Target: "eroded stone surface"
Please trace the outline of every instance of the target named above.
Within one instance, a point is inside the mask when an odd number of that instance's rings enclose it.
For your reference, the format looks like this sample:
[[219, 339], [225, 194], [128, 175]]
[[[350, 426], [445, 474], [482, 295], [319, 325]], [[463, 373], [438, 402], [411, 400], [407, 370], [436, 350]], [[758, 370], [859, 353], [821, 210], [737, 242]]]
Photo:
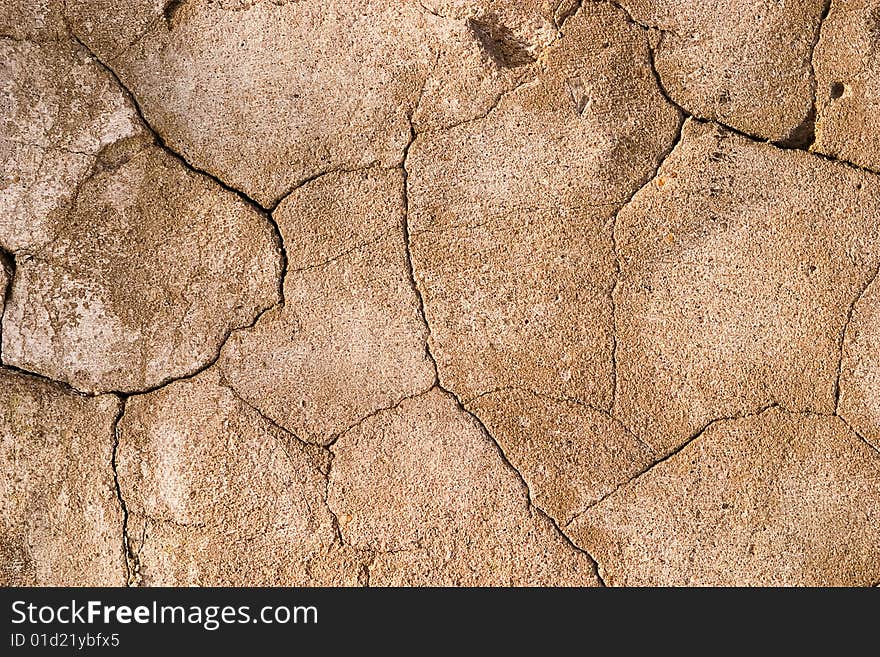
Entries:
[[841, 367], [840, 390], [838, 411], [860, 435], [880, 449], [880, 279], [876, 276], [855, 305], [845, 336]]
[[851, 304], [872, 274], [880, 253], [880, 187], [875, 177], [798, 152], [785, 152], [768, 145], [758, 144], [711, 126], [689, 120], [680, 143], [651, 182], [619, 214], [616, 232], [622, 272], [614, 295], [617, 317], [617, 391], [614, 415], [644, 440], [660, 451], [674, 449], [711, 420], [756, 411], [773, 402], [798, 411], [833, 412], [841, 333]]
[[118, 142], [136, 141], [148, 134], [110, 76], [88, 55], [67, 40], [48, 43], [20, 42], [0, 37], [0, 150], [0, 211], [4, 215], [0, 227], [0, 247], [10, 251], [39, 248], [56, 237], [57, 225], [63, 222], [74, 201], [78, 187], [93, 171], [100, 156], [112, 157], [111, 147]]
[[[78, 0], [67, 4], [74, 29], [114, 69], [139, 99], [149, 122], [187, 159], [267, 206], [277, 202], [291, 187], [327, 170], [399, 163], [410, 136], [409, 118], [422, 103], [417, 120], [424, 127], [444, 126], [485, 113], [502, 92], [528, 77], [538, 54], [556, 35], [551, 12], [543, 10], [543, 3], [436, 2], [433, 8], [415, 0], [260, 2], [212, 2], [202, 0], [174, 3], [170, 12], [150, 0], [119, 5], [102, 0]], [[247, 137], [243, 138], [241, 125], [247, 125]]]
[[418, 301], [409, 278], [403, 227], [403, 179], [400, 170], [371, 169], [361, 172], [330, 174], [297, 189], [274, 214], [285, 240], [289, 262], [284, 285], [285, 306], [264, 316], [253, 329], [237, 333], [228, 342], [221, 362], [226, 379], [245, 399], [304, 440], [325, 443], [369, 414], [430, 388], [435, 374], [425, 349], [426, 329], [419, 313]]
[[86, 398], [35, 378], [0, 369], [0, 520], [0, 586], [123, 586], [122, 511], [116, 496], [112, 471], [113, 425], [118, 412], [118, 399], [112, 396]]
[[798, 129], [809, 118], [813, 97], [811, 57], [826, 0], [795, 0], [787, 2], [767, 2], [752, 0], [714, 0], [699, 2], [687, 0], [620, 0], [621, 4], [637, 22], [661, 30], [655, 56], [656, 68], [670, 97], [688, 112], [698, 117], [716, 120], [753, 135], [775, 141], [804, 138]]
[[431, 331], [430, 341], [444, 385], [464, 399], [508, 385], [607, 407], [611, 397], [612, 312], [609, 295], [615, 270], [610, 221], [616, 209], [644, 180], [677, 133], [678, 116], [657, 91], [649, 66], [647, 43], [640, 29], [627, 23], [622, 13], [610, 7], [589, 4], [565, 23], [564, 38], [541, 55], [546, 72], [507, 96], [485, 119], [415, 139], [408, 156], [410, 229], [415, 272], [424, 297]]
[[[0, 257], [2, 361], [92, 391], [135, 392], [121, 421], [118, 467], [128, 523], [113, 483], [116, 396], [83, 397], [58, 384], [0, 369], [0, 429], [3, 478], [0, 578], [4, 584], [597, 584], [592, 561], [553, 526], [560, 525], [598, 557], [611, 584], [866, 584], [878, 581], [879, 350], [880, 178], [817, 157], [816, 151], [877, 169], [877, 11], [867, 0], [834, 0], [815, 53], [816, 85], [808, 61], [825, 0], [753, 1], [620, 0], [641, 27], [607, 1], [521, 0], [9, 0], [0, 5]], [[682, 128], [674, 103], [752, 135], [805, 149], [811, 140], [813, 88], [818, 114], [813, 154], [786, 153], [692, 120], [678, 147], [653, 177]], [[272, 208], [284, 245], [256, 205]], [[695, 442], [663, 461], [694, 434]]]
[[570, 7], [555, 7], [553, 3], [542, 0], [429, 0], [421, 3], [429, 12], [449, 20], [435, 25], [444, 29], [436, 33], [435, 59], [412, 115], [413, 126], [418, 132], [448, 128], [457, 123], [486, 114], [505, 92], [534, 78], [540, 69], [539, 59], [544, 49], [551, 45], [558, 35], [556, 22]]
[[565, 524], [587, 507], [646, 469], [654, 460], [652, 450], [605, 413], [567, 401], [556, 401], [522, 391], [506, 390], [487, 394], [467, 404], [468, 408], [478, 416], [501, 447], [512, 464], [522, 475], [529, 486], [534, 502], [561, 524]]
[[3, 362], [66, 382], [83, 391], [134, 390], [148, 388], [198, 369], [214, 358], [229, 331], [252, 322], [256, 315], [276, 302], [280, 257], [270, 224], [250, 206], [203, 175], [195, 174], [154, 144], [114, 80], [78, 48], [65, 41], [35, 44], [4, 39], [4, 101], [10, 110], [2, 122], [4, 156], [2, 201], [6, 219], [0, 223], [0, 246], [16, 254], [17, 273], [3, 320]]
[[327, 451], [302, 444], [237, 399], [230, 390], [219, 384], [218, 374], [212, 369], [190, 380], [176, 382], [154, 393], [130, 398], [119, 426], [118, 472], [121, 490], [129, 512], [129, 536], [141, 567], [136, 578], [145, 585], [356, 585], [360, 568], [354, 552], [339, 545], [325, 499]]
[[876, 484], [880, 471], [880, 456], [848, 429], [839, 418], [792, 414], [773, 408], [758, 416], [718, 422], [677, 454], [598, 504], [569, 527], [571, 535], [597, 558], [605, 582], [615, 585], [788, 585], [833, 586], [871, 585], [880, 577], [880, 495]]
[[259, 312], [276, 303], [280, 259], [269, 223], [245, 203], [200, 174], [194, 174], [156, 147], [148, 147], [115, 169], [98, 172], [79, 187], [76, 205], [57, 230], [54, 241], [41, 249], [19, 254], [13, 288], [4, 317], [2, 357], [4, 362], [69, 383], [80, 390], [139, 390], [191, 373], [214, 358], [230, 330], [249, 324]]
[[342, 436], [332, 449], [335, 455], [330, 475], [329, 502], [338, 517], [344, 539], [356, 547], [377, 553], [370, 566], [370, 585], [594, 585], [596, 581], [591, 560], [568, 544], [545, 518], [532, 509], [519, 479], [503, 462], [496, 448], [469, 416], [461, 411], [450, 396], [435, 389], [418, 398], [404, 401], [397, 408], [381, 412]]
[[880, 172], [880, 6], [874, 0], [833, 0], [829, 14], [823, 24], [814, 59], [817, 85], [817, 110], [816, 139], [813, 149]]
[[64, 0], [6, 0], [0, 6], [0, 35], [17, 40], [26, 40], [45, 41], [58, 39], [66, 33], [64, 21]]

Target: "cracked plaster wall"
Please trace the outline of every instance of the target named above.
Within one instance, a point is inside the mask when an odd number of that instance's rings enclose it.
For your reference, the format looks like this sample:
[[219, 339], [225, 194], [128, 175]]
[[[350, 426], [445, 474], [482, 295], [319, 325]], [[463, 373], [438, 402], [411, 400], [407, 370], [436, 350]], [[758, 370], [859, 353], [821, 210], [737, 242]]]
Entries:
[[447, 1], [13, 0], [0, 7], [0, 313], [1, 583], [88, 585], [868, 585], [880, 583], [880, 148], [880, 6], [873, 0], [767, 0]]

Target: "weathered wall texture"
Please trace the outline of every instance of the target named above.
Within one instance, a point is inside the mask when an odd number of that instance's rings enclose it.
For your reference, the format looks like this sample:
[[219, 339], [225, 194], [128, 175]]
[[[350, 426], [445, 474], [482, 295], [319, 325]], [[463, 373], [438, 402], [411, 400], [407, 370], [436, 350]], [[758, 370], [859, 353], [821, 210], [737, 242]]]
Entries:
[[880, 582], [880, 6], [875, 0], [583, 0], [8, 0], [0, 5], [0, 491], [0, 585], [871, 585]]

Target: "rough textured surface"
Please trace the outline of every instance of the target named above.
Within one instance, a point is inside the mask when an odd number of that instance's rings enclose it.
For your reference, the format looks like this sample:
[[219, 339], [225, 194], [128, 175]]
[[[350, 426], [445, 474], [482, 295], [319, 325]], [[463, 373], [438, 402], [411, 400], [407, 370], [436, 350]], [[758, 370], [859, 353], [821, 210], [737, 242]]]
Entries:
[[403, 177], [399, 170], [372, 169], [364, 172], [329, 174], [303, 186], [286, 199], [274, 214], [283, 234], [288, 256], [288, 268], [284, 283], [285, 307], [264, 316], [253, 329], [237, 333], [227, 344], [222, 362], [225, 379], [250, 403], [304, 440], [325, 444], [367, 415], [431, 387], [435, 375], [425, 350], [426, 331], [419, 314], [418, 300], [409, 280], [403, 225]]
[[880, 576], [880, 495], [876, 483], [880, 474], [880, 455], [863, 442], [838, 418], [791, 414], [775, 408], [757, 416], [717, 422], [683, 450], [594, 507], [569, 527], [572, 537], [597, 557], [606, 582], [622, 585], [794, 585], [833, 586], [872, 585]]
[[51, 242], [74, 202], [79, 185], [94, 172], [99, 160], [113, 159], [113, 147], [117, 145], [135, 147], [142, 138], [149, 139], [135, 112], [111, 77], [83, 51], [67, 40], [49, 43], [37, 43], [0, 38], [0, 105], [2, 112], [0, 123], [0, 211], [5, 216], [0, 228], [0, 247], [10, 251], [39, 248]]
[[827, 18], [823, 25], [814, 60], [816, 74], [817, 106], [816, 141], [813, 149], [880, 172], [880, 6], [874, 0], [834, 0]]
[[659, 30], [655, 56], [656, 68], [666, 90], [672, 99], [692, 115], [715, 120], [761, 138], [777, 141], [802, 139], [802, 123], [810, 121], [813, 95], [811, 58], [826, 0], [792, 0], [785, 2], [754, 0], [713, 0], [698, 2], [687, 0], [620, 0], [619, 4], [639, 23]]
[[97, 173], [80, 187], [76, 205], [60, 226], [51, 244], [33, 251], [18, 251], [16, 275], [5, 314], [2, 353], [4, 362], [67, 382], [81, 390], [139, 390], [191, 372], [211, 361], [230, 330], [251, 323], [256, 315], [276, 302], [279, 261], [271, 228], [262, 217], [234, 195], [186, 169], [159, 149], [149, 146], [116, 169]]
[[227, 585], [876, 584], [880, 579], [877, 488], [880, 451], [880, 164], [877, 159], [879, 13], [867, 0], [99, 0], [6, 0], [0, 4], [0, 405], [3, 464], [0, 583]]
[[238, 401], [231, 391], [219, 384], [216, 372], [207, 372], [187, 381], [177, 382], [157, 392], [129, 400], [119, 430], [118, 470], [121, 491], [129, 512], [129, 534], [137, 565], [133, 580], [146, 585], [281, 586], [356, 584], [359, 570], [353, 552], [338, 544], [332, 517], [325, 502], [326, 475], [330, 455], [319, 448], [304, 445]]
[[[445, 125], [481, 114], [504, 92], [530, 72], [514, 70], [529, 66], [556, 35], [553, 23], [533, 4], [481, 2], [422, 3], [411, 0], [261, 2], [190, 0], [164, 12], [160, 3], [141, 1], [124, 4], [121, 9], [106, 0], [76, 0], [69, 3], [73, 28], [104, 60], [112, 64], [143, 105], [148, 121], [187, 159], [268, 206], [278, 201], [291, 187], [321, 172], [378, 163], [389, 166], [399, 163], [409, 138], [409, 120], [422, 96], [431, 107], [422, 110], [419, 119], [426, 126]], [[242, 138], [240, 125], [247, 117], [248, 137]], [[101, 11], [111, 14], [109, 20], [95, 21]]]
[[556, 401], [521, 391], [507, 390], [486, 394], [467, 405], [482, 421], [528, 484], [536, 504], [562, 523], [566, 523], [585, 509], [648, 467], [654, 459], [652, 450], [605, 413], [568, 401]]
[[[614, 293], [617, 321], [617, 390], [614, 414], [648, 444], [661, 451], [674, 449], [712, 420], [756, 411], [774, 402], [796, 411], [834, 412], [840, 338], [852, 303], [876, 269], [880, 251], [880, 186], [872, 176], [797, 152], [784, 152], [767, 145], [760, 145], [713, 126], [689, 120], [680, 143], [652, 180], [618, 216], [616, 234], [622, 273]], [[774, 171], [772, 181], [763, 174]]]
[[13, 110], [3, 123], [5, 220], [0, 225], [0, 246], [16, 254], [16, 274], [3, 321], [2, 362], [58, 379], [84, 391], [133, 390], [148, 388], [203, 367], [214, 358], [229, 330], [251, 323], [257, 314], [275, 303], [280, 260], [270, 224], [248, 204], [152, 144], [135, 113], [109, 75], [98, 64], [69, 45], [2, 42], [7, 49], [4, 102]]
[[330, 477], [329, 502], [340, 521], [342, 534], [351, 545], [377, 553], [370, 567], [370, 584], [384, 585], [591, 585], [597, 582], [588, 556], [575, 551], [544, 517], [531, 508], [520, 480], [498, 457], [495, 445], [447, 394], [434, 390], [419, 398], [404, 401], [396, 408], [379, 414], [342, 436], [332, 449], [335, 455]]
[[66, 34], [64, 10], [65, 0], [10, 0], [0, 5], [0, 35], [16, 41], [54, 41], [64, 38]]
[[645, 180], [677, 132], [679, 116], [658, 92], [649, 68], [647, 39], [617, 9], [589, 4], [565, 25], [565, 38], [543, 54], [544, 71], [535, 81], [506, 96], [487, 118], [415, 140], [407, 160], [413, 260], [431, 331], [430, 343], [444, 384], [464, 399], [509, 385], [552, 395], [577, 398], [597, 406], [608, 406], [611, 396], [612, 309], [610, 298], [615, 266], [610, 221], [617, 207]]
[[121, 528], [123, 515], [117, 500], [111, 464], [114, 441], [113, 425], [118, 412], [118, 400], [111, 396], [86, 398], [32, 377], [0, 370], [0, 500], [0, 586], [116, 586], [124, 584], [122, 569], [124, 558]]
[[880, 450], [880, 277], [875, 276], [855, 305], [846, 331], [840, 377], [839, 413], [856, 431]]

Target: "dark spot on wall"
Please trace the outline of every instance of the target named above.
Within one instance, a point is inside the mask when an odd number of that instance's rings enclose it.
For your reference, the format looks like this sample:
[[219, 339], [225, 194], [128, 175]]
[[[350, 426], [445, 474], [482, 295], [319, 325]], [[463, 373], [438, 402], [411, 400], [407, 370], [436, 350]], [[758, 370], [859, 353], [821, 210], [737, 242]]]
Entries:
[[168, 0], [163, 7], [163, 16], [169, 30], [174, 29], [177, 23], [177, 16], [179, 11], [183, 6], [187, 0]]
[[536, 61], [536, 57], [531, 53], [530, 45], [516, 36], [510, 28], [501, 23], [496, 15], [490, 14], [478, 19], [468, 19], [468, 26], [486, 53], [500, 66], [506, 68], [514, 68], [527, 65]]

